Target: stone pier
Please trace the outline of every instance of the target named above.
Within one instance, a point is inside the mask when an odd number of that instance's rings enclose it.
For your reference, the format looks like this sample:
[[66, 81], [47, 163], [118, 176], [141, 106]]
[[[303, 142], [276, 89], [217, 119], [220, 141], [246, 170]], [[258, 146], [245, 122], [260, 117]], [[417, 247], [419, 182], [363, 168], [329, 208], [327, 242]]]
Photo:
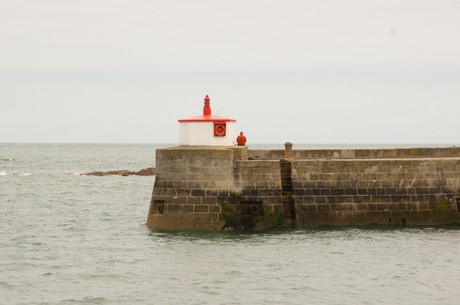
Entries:
[[156, 150], [157, 172], [148, 216], [147, 225], [152, 229], [171, 230], [204, 229], [209, 230], [234, 229], [258, 229], [281, 225], [303, 227], [324, 226], [358, 226], [374, 224], [387, 225], [430, 225], [460, 224], [460, 147], [439, 148], [351, 149], [322, 149], [292, 150], [292, 143], [286, 143], [286, 150], [250, 150], [246, 147], [231, 146], [225, 147], [212, 147], [182, 146]]

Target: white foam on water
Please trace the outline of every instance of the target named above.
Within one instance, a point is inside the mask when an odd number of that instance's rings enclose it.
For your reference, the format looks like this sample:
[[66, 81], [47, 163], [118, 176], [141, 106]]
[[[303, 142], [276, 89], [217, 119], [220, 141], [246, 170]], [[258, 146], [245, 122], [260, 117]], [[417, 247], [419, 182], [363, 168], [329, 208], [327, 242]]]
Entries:
[[5, 176], [8, 174], [6, 172], [2, 171], [1, 173], [0, 171], [0, 176]]
[[21, 174], [21, 176], [29, 176], [32, 174], [30, 173], [25, 173]]
[[75, 172], [71, 171], [67, 171], [66, 170], [65, 175], [71, 175], [78, 176], [82, 174], [82, 172]]

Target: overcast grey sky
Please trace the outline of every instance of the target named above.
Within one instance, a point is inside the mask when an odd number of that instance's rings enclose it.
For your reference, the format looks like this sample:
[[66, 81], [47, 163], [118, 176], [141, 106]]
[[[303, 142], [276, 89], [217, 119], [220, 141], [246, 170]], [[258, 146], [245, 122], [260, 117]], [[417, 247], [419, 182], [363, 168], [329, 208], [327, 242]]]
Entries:
[[65, 142], [178, 143], [179, 126], [177, 119], [201, 114], [204, 94], [210, 94], [213, 113], [237, 119], [237, 128], [246, 133], [249, 143], [351, 143], [459, 143], [460, 109], [460, 0], [323, 0], [319, 1], [303, 0], [168, 0], [0, 0], [0, 142]]

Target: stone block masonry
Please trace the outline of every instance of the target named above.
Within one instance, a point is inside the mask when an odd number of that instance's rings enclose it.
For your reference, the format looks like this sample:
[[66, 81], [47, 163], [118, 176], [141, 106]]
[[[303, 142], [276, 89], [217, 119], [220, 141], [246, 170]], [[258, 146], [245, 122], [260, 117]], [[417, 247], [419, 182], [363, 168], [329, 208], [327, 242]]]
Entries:
[[199, 229], [205, 229], [209, 230], [220, 229], [225, 225], [222, 214], [222, 207], [228, 203], [232, 194], [241, 193], [241, 189], [234, 182], [234, 168], [237, 160], [247, 159], [247, 149], [243, 147], [210, 147], [183, 146], [174, 148], [160, 149], [156, 151], [157, 171], [147, 223], [149, 227], [168, 230]]
[[325, 225], [363, 225], [367, 224], [430, 225], [458, 223], [460, 214], [457, 208], [459, 189], [460, 174], [458, 170], [459, 158], [394, 158], [392, 159], [342, 159], [328, 160], [294, 161], [293, 167], [294, 171], [293, 177], [294, 185], [293, 193], [298, 210], [298, 222], [304, 226]]
[[279, 225], [306, 227], [328, 225], [363, 225], [374, 224], [397, 225], [427, 225], [460, 224], [460, 148], [353, 149], [291, 150], [293, 145], [287, 142], [286, 150], [249, 150], [245, 147], [200, 147], [184, 146], [157, 150], [157, 171], [147, 223], [150, 228], [170, 230], [200, 229], [217, 230], [224, 228], [263, 228]]

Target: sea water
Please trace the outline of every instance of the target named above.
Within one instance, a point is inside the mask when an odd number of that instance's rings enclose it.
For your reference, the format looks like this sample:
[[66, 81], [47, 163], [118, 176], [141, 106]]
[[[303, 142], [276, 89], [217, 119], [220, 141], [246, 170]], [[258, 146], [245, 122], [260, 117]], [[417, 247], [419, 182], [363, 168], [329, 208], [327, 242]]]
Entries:
[[78, 173], [99, 170], [138, 169], [155, 166], [155, 149], [166, 145], [140, 144], [0, 144], [0, 304], [278, 304], [460, 304], [460, 231], [458, 227], [414, 228], [361, 228], [281, 229], [258, 232], [157, 232], [149, 230], [145, 225], [154, 177], [83, 176]]

